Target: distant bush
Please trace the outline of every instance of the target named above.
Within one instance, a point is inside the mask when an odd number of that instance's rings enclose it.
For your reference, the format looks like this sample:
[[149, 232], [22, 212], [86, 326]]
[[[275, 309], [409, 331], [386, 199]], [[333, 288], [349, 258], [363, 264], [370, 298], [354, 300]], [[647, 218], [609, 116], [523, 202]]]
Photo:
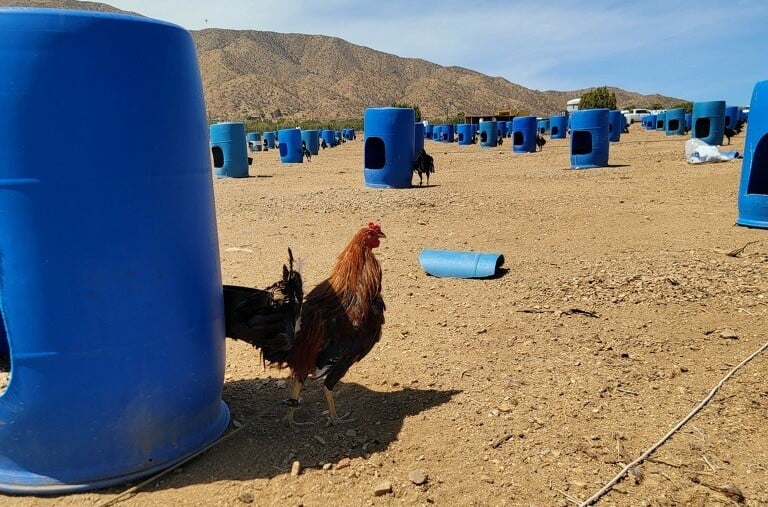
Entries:
[[319, 129], [340, 130], [344, 128], [352, 128], [356, 130], [362, 130], [363, 118], [349, 118], [351, 119], [326, 121], [314, 120], [307, 120], [299, 121], [287, 119], [273, 120], [246, 120], [245, 123], [246, 132], [257, 132], [274, 131], [278, 130], [298, 127], [303, 130], [314, 130]]
[[687, 113], [692, 113], [693, 103], [691, 102], [683, 102], [672, 106], [670, 109], [682, 109]]
[[607, 87], [598, 87], [590, 91], [583, 93], [579, 105], [580, 110], [601, 108], [616, 109], [616, 105], [617, 103], [615, 93], [609, 91]]

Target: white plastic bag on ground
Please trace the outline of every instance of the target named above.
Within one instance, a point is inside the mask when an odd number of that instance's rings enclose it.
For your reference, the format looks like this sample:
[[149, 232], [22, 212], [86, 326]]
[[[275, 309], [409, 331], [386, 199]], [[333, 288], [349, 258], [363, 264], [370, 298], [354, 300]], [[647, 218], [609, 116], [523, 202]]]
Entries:
[[713, 162], [721, 162], [730, 160], [739, 157], [739, 153], [734, 151], [722, 153], [716, 146], [712, 146], [697, 138], [692, 138], [685, 142], [685, 154], [688, 163], [695, 164]]

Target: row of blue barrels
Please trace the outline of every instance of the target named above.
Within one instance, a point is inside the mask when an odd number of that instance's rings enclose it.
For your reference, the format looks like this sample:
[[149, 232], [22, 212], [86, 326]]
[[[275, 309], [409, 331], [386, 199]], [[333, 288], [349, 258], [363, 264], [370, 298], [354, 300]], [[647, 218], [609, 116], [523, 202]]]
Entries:
[[733, 128], [739, 122], [746, 121], [746, 116], [738, 106], [727, 106], [725, 101], [708, 101], [704, 102], [695, 102], [691, 113], [686, 113], [681, 109], [673, 109], [655, 114], [646, 115], [642, 120], [643, 127], [649, 130], [665, 131], [667, 135], [683, 135], [687, 132], [691, 131], [691, 137], [699, 139], [711, 145], [721, 145], [723, 141], [725, 128]]

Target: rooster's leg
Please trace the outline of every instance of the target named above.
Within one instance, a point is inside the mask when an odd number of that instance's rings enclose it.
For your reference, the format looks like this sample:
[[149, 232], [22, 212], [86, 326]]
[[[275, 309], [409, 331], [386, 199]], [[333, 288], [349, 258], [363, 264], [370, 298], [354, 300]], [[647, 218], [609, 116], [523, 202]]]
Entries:
[[342, 416], [338, 417], [335, 407], [334, 399], [333, 395], [333, 391], [324, 386], [324, 392], [327, 402], [329, 409], [329, 414], [326, 426], [329, 426], [344, 423], [353, 422], [354, 420], [347, 417], [351, 414], [349, 412]]
[[294, 420], [294, 413], [299, 404], [299, 394], [304, 384], [296, 378], [294, 378], [290, 397], [282, 402], [289, 407], [283, 419], [285, 421], [292, 427], [306, 426], [314, 423], [311, 422], [305, 422], [299, 423]]

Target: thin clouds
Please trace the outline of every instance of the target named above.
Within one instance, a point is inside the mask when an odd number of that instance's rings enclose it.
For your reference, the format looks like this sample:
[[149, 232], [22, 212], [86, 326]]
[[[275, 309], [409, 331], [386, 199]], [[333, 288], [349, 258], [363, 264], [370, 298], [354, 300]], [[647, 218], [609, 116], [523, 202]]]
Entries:
[[425, 59], [444, 66], [461, 66], [493, 76], [501, 76], [528, 88], [564, 90], [606, 85], [647, 93], [657, 93], [695, 100], [725, 99], [730, 103], [747, 104], [755, 81], [768, 78], [764, 73], [768, 42], [762, 28], [768, 23], [768, 3], [757, 0], [734, 0], [727, 2], [701, 0], [695, 4], [657, 0], [640, 2], [605, 0], [578, 3], [567, 0], [551, 0], [547, 2], [486, 0], [425, 2], [340, 0], [286, 0], [276, 3], [224, 0], [215, 3], [199, 0], [106, 0], [117, 7], [175, 22], [189, 29], [226, 28], [329, 35], [392, 54]]

